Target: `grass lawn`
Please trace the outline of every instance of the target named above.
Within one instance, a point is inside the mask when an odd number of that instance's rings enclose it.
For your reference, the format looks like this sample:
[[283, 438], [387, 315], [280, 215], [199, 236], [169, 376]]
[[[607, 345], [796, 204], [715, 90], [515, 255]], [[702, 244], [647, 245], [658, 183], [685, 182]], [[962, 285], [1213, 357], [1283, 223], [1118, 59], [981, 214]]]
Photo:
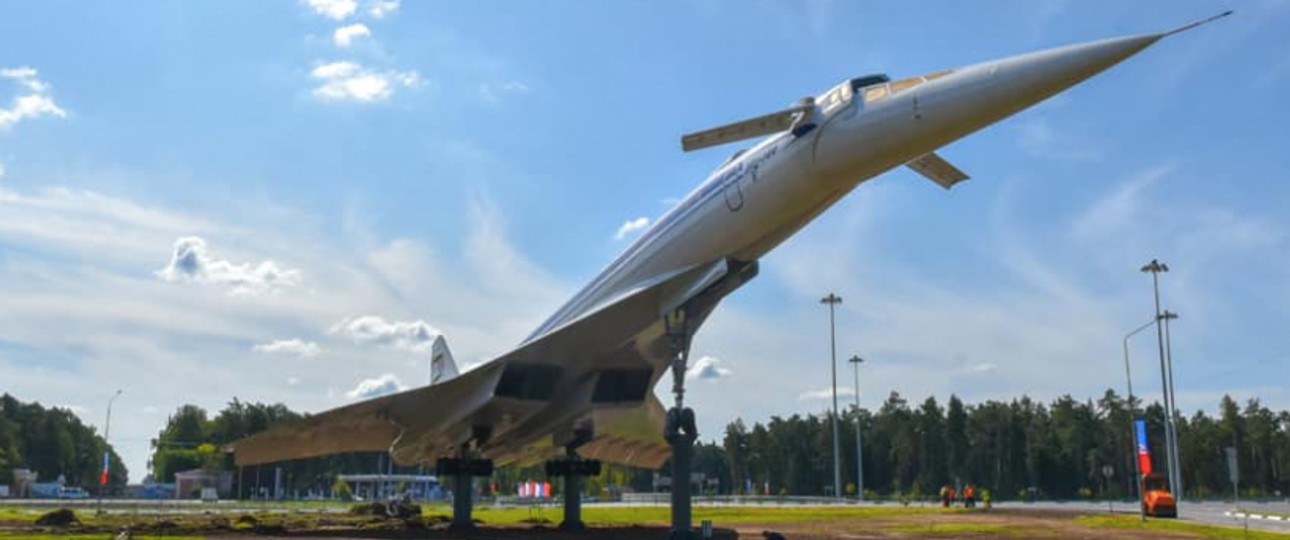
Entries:
[[1080, 516], [1075, 519], [1076, 523], [1087, 527], [1133, 531], [1151, 531], [1189, 533], [1203, 539], [1226, 540], [1286, 540], [1290, 535], [1261, 531], [1199, 524], [1169, 519], [1151, 519], [1143, 523], [1139, 517], [1122, 515], [1112, 516], [1099, 515], [1101, 516]]
[[[694, 508], [694, 524], [710, 519], [715, 526], [757, 536], [763, 530], [778, 530], [790, 538], [799, 535], [820, 538], [882, 539], [891, 538], [1128, 538], [1142, 540], [1166, 537], [1179, 539], [1290, 540], [1289, 535], [1171, 520], [1153, 520], [1143, 523], [1134, 515], [1081, 515], [1059, 512], [994, 511], [990, 512], [957, 509], [885, 507], [706, 507]], [[143, 540], [195, 540], [201, 537], [264, 534], [309, 536], [309, 532], [327, 530], [331, 536], [343, 530], [356, 537], [403, 538], [413, 525], [377, 517], [336, 513], [321, 514], [303, 508], [271, 513], [228, 508], [228, 512], [201, 514], [121, 513], [95, 516], [91, 510], [76, 511], [82, 526], [65, 529], [34, 527], [33, 523], [44, 511], [0, 507], [0, 540], [51, 540], [59, 537], [78, 540], [102, 540], [128, 526]], [[664, 506], [629, 507], [592, 505], [583, 508], [583, 520], [590, 526], [629, 530], [636, 526], [652, 527], [633, 534], [645, 534], [665, 528], [670, 520], [670, 509]], [[530, 525], [556, 525], [564, 518], [559, 506], [495, 508], [484, 504], [474, 512], [485, 528], [496, 527], [517, 538], [527, 536]], [[451, 513], [446, 505], [423, 506], [423, 516], [427, 525], [441, 528]]]

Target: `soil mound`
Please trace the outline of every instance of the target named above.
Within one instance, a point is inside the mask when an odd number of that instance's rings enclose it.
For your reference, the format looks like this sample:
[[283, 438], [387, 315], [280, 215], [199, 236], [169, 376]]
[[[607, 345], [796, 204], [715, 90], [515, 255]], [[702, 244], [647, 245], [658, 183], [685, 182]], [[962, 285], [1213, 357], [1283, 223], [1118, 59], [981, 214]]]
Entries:
[[41, 515], [35, 522], [37, 525], [48, 526], [56, 526], [65, 527], [75, 524], [79, 525], [80, 521], [72, 510], [65, 508], [61, 508]]

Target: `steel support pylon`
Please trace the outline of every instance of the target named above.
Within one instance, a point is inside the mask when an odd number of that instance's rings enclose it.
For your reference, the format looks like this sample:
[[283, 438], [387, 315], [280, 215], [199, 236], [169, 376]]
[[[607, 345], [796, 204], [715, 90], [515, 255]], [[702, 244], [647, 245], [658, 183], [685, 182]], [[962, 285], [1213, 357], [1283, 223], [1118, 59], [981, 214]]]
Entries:
[[[581, 506], [582, 474], [571, 467], [570, 470], [565, 471], [563, 500], [564, 506], [564, 520], [558, 525], [559, 529], [569, 531], [580, 531], [586, 528], [581, 516]], [[566, 452], [572, 466], [579, 458], [574, 447], [567, 447]]]
[[691, 479], [693, 444], [698, 437], [693, 410], [684, 407], [684, 384], [688, 361], [691, 333], [688, 309], [682, 308], [667, 315], [664, 321], [672, 358], [673, 390], [676, 405], [668, 411], [665, 437], [672, 449], [671, 523], [670, 538], [677, 540], [694, 538], [691, 499]]
[[469, 532], [475, 529], [472, 513], [473, 509], [473, 477], [467, 467], [463, 466], [453, 474], [453, 516], [448, 530], [459, 532]]

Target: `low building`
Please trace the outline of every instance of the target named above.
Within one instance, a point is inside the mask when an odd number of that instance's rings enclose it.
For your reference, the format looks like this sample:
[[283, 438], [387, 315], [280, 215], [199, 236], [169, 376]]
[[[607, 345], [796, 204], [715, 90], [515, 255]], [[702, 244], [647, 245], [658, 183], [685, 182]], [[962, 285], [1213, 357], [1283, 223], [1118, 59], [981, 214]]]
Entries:
[[17, 498], [26, 498], [31, 496], [30, 486], [38, 481], [39, 476], [37, 472], [21, 468], [12, 470], [13, 482], [10, 491], [10, 496]]
[[337, 477], [349, 484], [352, 494], [362, 500], [388, 500], [406, 495], [415, 500], [423, 501], [444, 499], [444, 494], [437, 477], [433, 475], [378, 474], [342, 474]]
[[[670, 476], [655, 472], [653, 478], [653, 487], [655, 492], [670, 492], [672, 487], [672, 477]], [[708, 479], [705, 473], [699, 472], [692, 472], [690, 481], [692, 493], [703, 493], [704, 486], [708, 483]]]
[[194, 499], [202, 497], [202, 490], [206, 488], [213, 488], [222, 499], [230, 496], [232, 492], [233, 478], [231, 473], [226, 471], [209, 471], [202, 469], [194, 469], [175, 473], [175, 481], [174, 498], [181, 499]]

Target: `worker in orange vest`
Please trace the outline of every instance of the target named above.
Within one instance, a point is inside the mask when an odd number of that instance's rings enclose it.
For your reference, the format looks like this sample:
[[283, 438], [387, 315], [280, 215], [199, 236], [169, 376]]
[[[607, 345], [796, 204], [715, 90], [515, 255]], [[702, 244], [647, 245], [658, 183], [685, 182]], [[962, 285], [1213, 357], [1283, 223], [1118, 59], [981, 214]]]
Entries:
[[964, 502], [965, 508], [975, 508], [975, 497], [976, 499], [975, 488], [970, 484], [965, 487], [964, 494]]

